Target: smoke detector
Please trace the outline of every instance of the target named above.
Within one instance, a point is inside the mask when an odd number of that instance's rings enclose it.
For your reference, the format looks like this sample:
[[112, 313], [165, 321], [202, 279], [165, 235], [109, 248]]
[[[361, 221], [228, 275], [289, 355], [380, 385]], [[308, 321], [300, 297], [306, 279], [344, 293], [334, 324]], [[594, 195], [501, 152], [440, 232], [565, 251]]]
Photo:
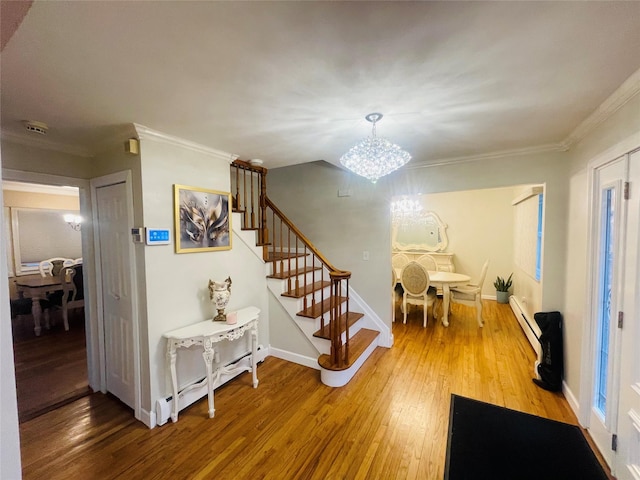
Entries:
[[48, 128], [47, 124], [37, 121], [23, 121], [24, 125], [27, 131], [43, 135], [47, 135]]

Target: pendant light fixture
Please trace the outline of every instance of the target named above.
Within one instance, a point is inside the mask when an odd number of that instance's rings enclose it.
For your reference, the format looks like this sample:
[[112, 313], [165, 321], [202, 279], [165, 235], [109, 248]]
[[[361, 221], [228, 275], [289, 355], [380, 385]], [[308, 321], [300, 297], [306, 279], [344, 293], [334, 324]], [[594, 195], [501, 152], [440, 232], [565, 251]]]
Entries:
[[411, 160], [411, 155], [400, 147], [384, 138], [376, 136], [376, 123], [384, 116], [380, 113], [371, 113], [364, 118], [373, 124], [372, 131], [372, 136], [365, 139], [353, 147], [340, 158], [340, 163], [353, 172], [370, 180], [374, 183], [380, 178], [396, 170], [404, 165]]

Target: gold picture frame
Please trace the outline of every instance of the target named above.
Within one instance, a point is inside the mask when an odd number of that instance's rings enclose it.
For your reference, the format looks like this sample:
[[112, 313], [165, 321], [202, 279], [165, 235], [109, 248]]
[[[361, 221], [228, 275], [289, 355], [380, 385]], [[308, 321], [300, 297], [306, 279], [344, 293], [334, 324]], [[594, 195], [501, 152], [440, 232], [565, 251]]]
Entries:
[[232, 249], [232, 230], [230, 210], [231, 202], [231, 193], [175, 184], [174, 191], [175, 253], [187, 253], [226, 250]]

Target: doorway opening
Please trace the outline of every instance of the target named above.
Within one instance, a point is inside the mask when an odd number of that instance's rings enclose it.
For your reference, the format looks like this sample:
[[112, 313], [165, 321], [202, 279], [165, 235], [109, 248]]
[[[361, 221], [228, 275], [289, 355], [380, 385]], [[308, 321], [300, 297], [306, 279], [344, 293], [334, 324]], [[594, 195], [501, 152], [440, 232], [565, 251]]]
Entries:
[[37, 329], [31, 300], [17, 284], [28, 278], [37, 278], [41, 276], [37, 266], [40, 260], [62, 256], [67, 258], [82, 259], [83, 255], [80, 229], [75, 225], [68, 225], [62, 215], [79, 212], [79, 188], [56, 186], [15, 181], [3, 181], [4, 232], [7, 248], [7, 262], [9, 275], [11, 320], [19, 422], [26, 421], [91, 393], [88, 380], [85, 320], [84, 307], [69, 309], [68, 314], [69, 331], [65, 331], [61, 310], [48, 300], [47, 293], [38, 303], [42, 310], [42, 329]]

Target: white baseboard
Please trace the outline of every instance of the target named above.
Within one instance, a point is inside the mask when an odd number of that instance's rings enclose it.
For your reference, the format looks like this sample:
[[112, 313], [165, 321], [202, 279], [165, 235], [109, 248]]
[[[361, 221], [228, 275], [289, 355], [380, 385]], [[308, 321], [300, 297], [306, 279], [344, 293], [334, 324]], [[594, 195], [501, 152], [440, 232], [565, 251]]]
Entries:
[[154, 411], [150, 411], [143, 409], [141, 409], [141, 416], [138, 420], [142, 421], [147, 427], [151, 429], [155, 427], [156, 425], [156, 415]]
[[[570, 407], [576, 416], [579, 422], [580, 420], [580, 410], [579, 403], [576, 398], [572, 391], [568, 386], [566, 382], [563, 379], [562, 386], [562, 391]], [[585, 424], [581, 426], [586, 427]]]
[[[179, 404], [178, 411], [180, 411], [204, 397], [208, 395], [207, 381], [205, 377], [182, 388], [178, 396], [178, 400]], [[149, 424], [145, 423], [152, 428], [157, 425], [164, 425], [169, 420], [174, 400], [172, 396], [168, 396], [157, 400], [156, 403], [155, 417], [151, 424], [151, 415], [149, 415]], [[220, 375], [220, 380], [214, 383], [213, 388], [217, 388], [245, 371], [239, 370], [232, 374], [224, 374]], [[249, 369], [251, 365], [250, 356], [250, 351], [246, 355], [227, 365], [240, 367], [244, 365]], [[259, 346], [257, 352], [256, 362], [261, 363], [268, 355], [269, 349]]]
[[308, 357], [284, 350], [279, 349], [272, 347], [269, 348], [270, 355], [287, 361], [318, 370], [320, 370], [317, 358]]

